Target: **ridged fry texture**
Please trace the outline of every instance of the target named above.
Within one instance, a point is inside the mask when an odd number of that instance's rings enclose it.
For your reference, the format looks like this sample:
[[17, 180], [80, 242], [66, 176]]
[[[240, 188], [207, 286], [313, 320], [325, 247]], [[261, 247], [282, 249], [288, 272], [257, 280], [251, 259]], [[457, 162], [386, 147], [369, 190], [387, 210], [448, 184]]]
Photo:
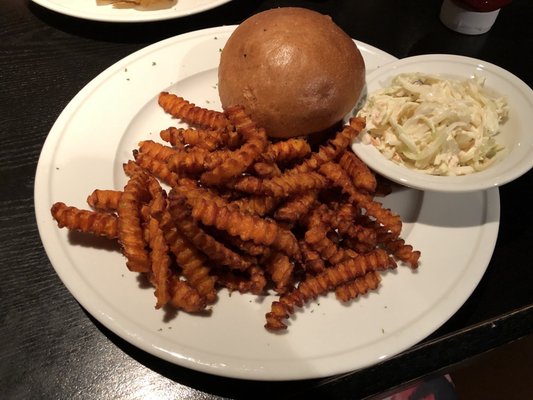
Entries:
[[220, 112], [200, 107], [172, 93], [161, 92], [157, 100], [163, 111], [173, 117], [177, 123], [159, 131], [159, 139], [140, 141], [123, 165], [126, 185], [120, 189], [94, 189], [87, 198], [90, 211], [57, 202], [51, 208], [52, 217], [60, 227], [117, 241], [123, 253], [127, 269], [143, 276], [154, 287], [155, 309], [178, 310], [189, 313], [204, 313], [210, 306], [215, 312], [220, 290], [257, 295], [265, 299], [265, 327], [269, 332], [287, 329], [295, 310], [323, 295], [334, 293], [337, 300], [346, 304], [378, 288], [387, 270], [396, 268], [398, 262], [416, 270], [422, 254], [401, 237], [402, 221], [399, 215], [376, 200], [375, 196], [386, 193], [383, 179], [378, 180], [374, 174], [350, 149], [352, 141], [366, 125], [364, 119], [355, 117], [324, 141], [311, 145], [307, 138], [270, 139], [265, 130], [254, 121], [242, 106], [235, 105]]

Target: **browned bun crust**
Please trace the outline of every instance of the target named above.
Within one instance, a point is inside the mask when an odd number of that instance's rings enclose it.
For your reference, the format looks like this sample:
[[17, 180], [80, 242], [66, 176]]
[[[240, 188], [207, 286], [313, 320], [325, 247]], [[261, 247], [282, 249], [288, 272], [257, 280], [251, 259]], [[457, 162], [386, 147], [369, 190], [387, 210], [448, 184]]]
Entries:
[[221, 54], [218, 76], [219, 95], [224, 108], [238, 104], [243, 105], [259, 125], [263, 126], [270, 137], [288, 137], [304, 135], [325, 130], [339, 121], [353, 108], [359, 97], [365, 83], [365, 67], [363, 59], [353, 40], [332, 21], [330, 17], [307, 9], [292, 7], [284, 7], [269, 10], [254, 15], [240, 24], [230, 37]]

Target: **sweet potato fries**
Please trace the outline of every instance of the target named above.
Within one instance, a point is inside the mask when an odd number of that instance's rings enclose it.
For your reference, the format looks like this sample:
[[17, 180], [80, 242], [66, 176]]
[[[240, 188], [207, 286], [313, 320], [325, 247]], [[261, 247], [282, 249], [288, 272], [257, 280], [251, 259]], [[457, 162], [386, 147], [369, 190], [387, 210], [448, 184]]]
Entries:
[[188, 128], [170, 127], [161, 132], [161, 142], [143, 141], [133, 152], [133, 158], [123, 165], [129, 179], [123, 190], [96, 189], [87, 199], [91, 210], [83, 210], [57, 202], [50, 211], [58, 226], [119, 240], [129, 270], [146, 275], [155, 289], [156, 308], [172, 307], [189, 312], [199, 312], [216, 302], [219, 288], [259, 295], [277, 294], [266, 317], [265, 327], [270, 330], [286, 329], [288, 319], [296, 308], [332, 290], [340, 301], [347, 302], [379, 286], [382, 271], [396, 267], [398, 261], [417, 269], [420, 254], [400, 238], [402, 223], [400, 217], [374, 199], [380, 187], [374, 175], [350, 149], [351, 142], [364, 126], [364, 119], [354, 118], [315, 151], [303, 137], [272, 142], [263, 128], [257, 126], [242, 107], [236, 106], [221, 112], [201, 108], [176, 95], [164, 92], [159, 95], [159, 103], [165, 112], [188, 124]]

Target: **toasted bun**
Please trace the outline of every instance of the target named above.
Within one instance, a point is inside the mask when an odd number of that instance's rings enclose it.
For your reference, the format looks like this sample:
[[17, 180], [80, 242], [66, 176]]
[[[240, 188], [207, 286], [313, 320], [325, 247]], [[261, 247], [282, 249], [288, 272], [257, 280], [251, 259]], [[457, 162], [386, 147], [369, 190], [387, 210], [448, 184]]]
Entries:
[[218, 76], [219, 94], [223, 108], [238, 104], [243, 105], [259, 125], [265, 128], [269, 136], [283, 138], [310, 134], [328, 129], [343, 118], [356, 104], [365, 82], [365, 67], [363, 59], [353, 40], [332, 21], [330, 17], [303, 8], [285, 7], [273, 9], [256, 14], [241, 23], [230, 37], [221, 54]]

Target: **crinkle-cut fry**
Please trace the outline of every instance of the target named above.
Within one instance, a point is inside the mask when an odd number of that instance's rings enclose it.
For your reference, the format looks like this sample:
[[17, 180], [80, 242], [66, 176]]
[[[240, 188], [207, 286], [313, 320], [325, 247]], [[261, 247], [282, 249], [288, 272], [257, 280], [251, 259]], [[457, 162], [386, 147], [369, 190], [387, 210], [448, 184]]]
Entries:
[[98, 211], [82, 210], [75, 207], [68, 206], [61, 202], [57, 202], [52, 205], [51, 212], [52, 216], [56, 221], [60, 228], [65, 227], [70, 230], [93, 234], [94, 235], [106, 237], [110, 239], [116, 239], [118, 236], [118, 221], [116, 215], [105, 212]]
[[139, 142], [139, 152], [147, 155], [155, 159], [163, 162], [167, 162], [174, 154], [176, 154], [177, 150], [171, 147], [155, 142], [151, 140], [147, 140]]
[[225, 132], [215, 130], [211, 130], [195, 129], [189, 128], [187, 129], [181, 129], [179, 135], [183, 143], [192, 146], [204, 148], [207, 150], [212, 151], [222, 147], [225, 141], [223, 135]]
[[167, 195], [161, 186], [158, 180], [151, 175], [148, 175], [146, 183], [147, 189], [151, 197], [149, 204], [150, 210], [150, 215], [157, 218], [164, 213], [167, 209]]
[[[185, 149], [185, 144], [179, 138], [179, 133], [183, 129], [187, 129], [189, 128], [177, 128], [172, 126], [160, 131], [160, 138], [164, 141], [172, 145], [175, 150], [181, 150]], [[190, 128], [191, 130], [195, 128]]]
[[304, 237], [306, 242], [310, 248], [318, 252], [322, 258], [333, 264], [337, 264], [348, 257], [345, 251], [335, 243], [327, 236], [328, 230], [325, 224], [320, 223], [312, 226], [307, 230]]
[[129, 270], [136, 272], [141, 272], [145, 273], [150, 271], [150, 260], [146, 243], [143, 236], [143, 230], [141, 224], [141, 204], [146, 201], [149, 196], [146, 187], [146, 183], [147, 175], [143, 173], [137, 173], [131, 177], [125, 187], [117, 208], [118, 218], [118, 237], [124, 254], [127, 260], [126, 264]]
[[309, 172], [294, 174], [284, 174], [279, 177], [273, 178], [264, 182], [267, 189], [267, 194], [277, 197], [286, 197], [292, 194], [304, 192], [312, 190], [318, 190], [324, 188], [328, 185], [329, 181], [319, 174], [313, 171]]
[[362, 132], [366, 125], [366, 121], [365, 118], [361, 117], [354, 117], [349, 120], [349, 125], [356, 131], [358, 136], [361, 132]]
[[420, 251], [413, 249], [412, 245], [406, 244], [404, 239], [396, 237], [395, 235], [390, 232], [379, 232], [377, 237], [377, 241], [388, 251], [394, 255], [395, 257], [409, 265], [413, 269], [418, 268], [420, 255], [421, 255]]
[[308, 213], [317, 200], [318, 195], [318, 191], [314, 190], [298, 193], [288, 198], [286, 202], [279, 207], [274, 213], [274, 217], [279, 220], [294, 222], [299, 221], [302, 217]]
[[[194, 202], [198, 198], [203, 198], [215, 202], [220, 206], [227, 206], [235, 210], [239, 209], [238, 205], [233, 203], [230, 199], [231, 196], [229, 192], [223, 193], [217, 192], [212, 188], [204, 187], [200, 187], [198, 181], [187, 177], [179, 179], [178, 185], [172, 189], [176, 192], [170, 194], [176, 198], [185, 199], [190, 203]], [[228, 197], [222, 197], [224, 194]]]
[[208, 258], [195, 247], [186, 237], [186, 236], [175, 227], [174, 222], [168, 209], [159, 215], [158, 219], [170, 252], [174, 255], [177, 265], [181, 268], [181, 272], [186, 281], [190, 283], [194, 288], [198, 290], [199, 294], [205, 298], [208, 304], [215, 302], [217, 298], [217, 294], [215, 286], [216, 278], [210, 274], [211, 268], [208, 266], [209, 262]]
[[169, 128], [160, 132], [161, 138], [175, 147], [179, 149], [183, 149], [187, 146], [202, 148], [209, 151], [213, 151], [223, 147], [228, 147], [232, 148], [239, 144], [240, 139], [237, 132], [232, 132], [206, 129], [184, 128], [169, 127]]
[[[147, 225], [151, 217], [155, 217], [157, 218], [167, 209], [166, 192], [162, 188], [159, 183], [159, 181], [152, 176], [148, 174], [146, 176], [146, 185], [145, 187], [150, 197], [150, 199], [140, 205], [140, 215], [143, 223]], [[147, 229], [144, 230], [147, 232]], [[145, 235], [148, 238], [150, 237]], [[148, 243], [148, 239], [146, 240]]]
[[190, 285], [187, 281], [181, 280], [177, 276], [172, 276], [170, 286], [171, 296], [169, 302], [174, 308], [183, 310], [190, 313], [196, 313], [205, 310], [207, 303], [205, 297], [201, 296], [198, 291]]
[[230, 150], [234, 150], [241, 146], [242, 144], [242, 140], [241, 136], [237, 131], [233, 130], [225, 130], [221, 135], [224, 140], [223, 144], [225, 148], [229, 149]]
[[332, 227], [324, 222], [328, 221], [327, 214], [329, 210], [326, 205], [322, 205], [313, 209], [308, 218], [308, 229], [304, 235], [304, 239], [311, 249], [317, 251], [324, 260], [326, 260], [332, 264], [336, 264], [350, 257], [348, 252], [338, 245], [338, 243], [330, 238], [328, 234], [336, 232], [330, 228]]
[[[223, 208], [226, 207], [236, 212], [241, 212], [247, 215], [252, 215], [260, 217], [263, 209], [257, 209], [262, 207], [262, 201], [258, 199], [259, 205], [254, 210], [250, 209], [250, 205], [244, 203], [240, 204], [239, 201], [228, 202], [208, 189], [199, 188], [193, 180], [189, 179], [181, 179], [179, 185], [170, 192], [170, 197], [173, 201], [173, 205], [181, 201], [185, 200], [192, 204], [196, 204], [197, 201], [202, 200], [211, 201], [219, 207]], [[270, 250], [267, 244], [256, 243], [252, 240], [242, 240], [238, 235], [234, 235], [226, 237], [226, 241], [242, 250], [249, 255], [267, 254]], [[271, 208], [270, 201], [266, 200], [266, 207]], [[184, 215], [182, 218], [186, 218]]]
[[243, 252], [251, 256], [258, 257], [269, 256], [273, 250], [271, 248], [265, 245], [257, 244], [252, 241], [244, 241], [238, 237], [226, 235], [225, 239], [229, 244]]
[[161, 92], [158, 99], [158, 102], [165, 112], [191, 125], [207, 129], [225, 130], [230, 128], [230, 122], [224, 113], [199, 107], [183, 98], [167, 92]]
[[260, 178], [269, 179], [281, 175], [282, 173], [280, 169], [277, 164], [273, 163], [269, 163], [258, 161], [252, 165], [253, 172], [256, 176]]
[[326, 224], [347, 238], [353, 238], [360, 242], [365, 244], [365, 247], [375, 247], [377, 244], [377, 232], [380, 226], [379, 223], [374, 223], [370, 224], [366, 223], [364, 225], [360, 223], [361, 218], [368, 219], [368, 217], [360, 215], [360, 209], [350, 202], [339, 204], [339, 207], [333, 210], [323, 205], [320, 206], [320, 219]]
[[292, 279], [292, 274], [294, 269], [294, 265], [286, 254], [280, 252], [276, 252], [267, 259], [266, 266], [266, 270], [270, 276], [275, 285], [274, 289], [278, 294], [284, 293], [291, 287]]
[[343, 192], [347, 194], [356, 204], [360, 204], [368, 201], [372, 198], [370, 195], [361, 192], [356, 188], [347, 172], [337, 163], [333, 162], [327, 162], [320, 166], [319, 171], [322, 174], [335, 184], [337, 186], [341, 188]]
[[363, 254], [367, 253], [371, 251], [375, 248], [375, 245], [359, 241], [359, 240], [349, 237], [343, 239], [343, 246], [347, 249], [353, 250], [355, 252], [359, 254]]
[[381, 274], [375, 271], [371, 271], [363, 276], [341, 285], [336, 288], [335, 293], [337, 299], [342, 302], [347, 302], [353, 300], [359, 296], [363, 295], [372, 290], [377, 289], [381, 281]]
[[340, 285], [365, 275], [367, 272], [393, 268], [397, 267], [394, 261], [383, 249], [377, 249], [372, 252], [349, 259], [333, 266], [314, 276], [309, 276], [303, 281], [294, 290], [282, 295], [279, 300], [272, 303], [271, 310], [266, 316], [266, 322], [265, 327], [270, 330], [277, 330], [286, 329], [287, 325], [283, 322], [294, 312], [294, 307], [301, 307], [309, 301], [329, 291], [334, 289]]
[[96, 189], [87, 197], [87, 202], [89, 206], [98, 211], [105, 211], [112, 212], [116, 211], [122, 192], [117, 190]]
[[307, 224], [312, 223], [311, 219], [317, 221], [321, 221], [334, 228], [346, 229], [347, 228], [354, 225], [356, 220], [361, 214], [360, 208], [358, 207], [348, 200], [340, 202], [330, 202], [327, 204], [322, 203], [317, 205], [307, 216]]
[[267, 280], [263, 269], [255, 265], [243, 272], [241, 271], [229, 270], [220, 272], [218, 276], [218, 282], [221, 286], [226, 288], [231, 291], [238, 291], [241, 293], [250, 293], [258, 295], [263, 295], [267, 284]]
[[335, 222], [331, 225], [341, 234], [348, 238], [356, 239], [359, 243], [372, 247], [376, 246], [377, 242], [377, 234], [375, 230], [363, 226], [357, 225], [351, 225], [343, 221], [341, 222]]
[[185, 188], [180, 189], [179, 185], [171, 191], [170, 195], [171, 199], [174, 191], [181, 190], [183, 195], [188, 199], [188, 203], [192, 210], [192, 216], [197, 220], [208, 226], [213, 226], [220, 230], [227, 231], [230, 235], [239, 237], [245, 241], [251, 240], [255, 243], [270, 246], [282, 251], [289, 255], [298, 259], [301, 257], [297, 240], [292, 232], [279, 226], [275, 221], [246, 213], [224, 204], [225, 200], [219, 197], [214, 201], [215, 196], [208, 198], [204, 198], [198, 195], [197, 191], [193, 189]]
[[[216, 202], [220, 206], [226, 206], [234, 210], [238, 210], [245, 213], [262, 217], [271, 213], [279, 203], [279, 199], [271, 196], [257, 195], [251, 195], [248, 197], [244, 197], [234, 200], [227, 200], [214, 193], [207, 191], [205, 197]], [[204, 190], [203, 188], [198, 190]]]
[[252, 163], [258, 158], [267, 146], [267, 138], [265, 130], [256, 126], [245, 112], [243, 107], [231, 107], [226, 110], [228, 117], [235, 126], [236, 130], [244, 139], [244, 143], [237, 149], [231, 152], [231, 156], [227, 157], [224, 161], [210, 170], [208, 170], [201, 175], [201, 182], [207, 185], [220, 185], [238, 176], [247, 170]]
[[251, 176], [244, 176], [235, 180], [232, 185], [233, 188], [239, 191], [247, 193], [260, 194], [276, 197], [287, 197], [294, 194], [314, 190], [318, 190], [326, 187], [329, 182], [327, 178], [317, 172], [311, 171], [310, 172], [294, 173], [285, 173], [280, 176], [269, 179], [262, 179]]
[[204, 171], [207, 167], [207, 159], [211, 154], [208, 150], [200, 148], [196, 148], [192, 149], [185, 149], [175, 152], [177, 153], [168, 160], [168, 168], [179, 175], [186, 174], [196, 174]]
[[331, 209], [329, 215], [331, 215], [335, 221], [336, 225], [340, 225], [342, 221], [348, 220], [349, 221], [353, 221], [361, 215], [361, 209], [349, 201], [345, 201], [347, 202], [342, 202], [338, 204], [333, 213]]
[[394, 213], [389, 209], [384, 208], [382, 203], [375, 201], [368, 201], [361, 205], [366, 211], [366, 215], [373, 217], [382, 225], [388, 229], [393, 235], [397, 237], [400, 235], [402, 227], [402, 221], [400, 215]]
[[359, 117], [350, 119], [350, 124], [345, 125], [337, 134], [324, 145], [321, 145], [317, 152], [313, 152], [310, 157], [306, 159], [292, 169], [295, 172], [304, 172], [316, 170], [324, 163], [335, 160], [349, 145], [352, 141], [360, 132], [364, 127], [364, 119], [362, 124], [363, 128], [360, 128], [361, 122]]
[[269, 144], [261, 156], [262, 159], [271, 163], [281, 163], [305, 157], [311, 153], [311, 148], [307, 140], [300, 138], [291, 138], [285, 140]]
[[346, 248], [345, 250], [347, 257], [346, 259], [350, 258], [354, 258], [358, 256], [359, 254], [358, 252], [350, 248]]
[[178, 175], [189, 174], [195, 175], [215, 168], [231, 156], [231, 152], [227, 150], [219, 150], [211, 152], [202, 148], [195, 147], [177, 151], [168, 161], [168, 166], [170, 170], [177, 173]]
[[[147, 224], [151, 216], [151, 212], [150, 207], [148, 204], [142, 204], [140, 208], [140, 213], [141, 219], [143, 224]], [[144, 230], [145, 234], [144, 236], [147, 243], [149, 239], [148, 232], [145, 228]]]
[[141, 153], [137, 153], [135, 156], [135, 160], [138, 165], [163, 182], [171, 187], [176, 185], [178, 180], [178, 175], [169, 169], [167, 164], [161, 161], [151, 157], [147, 154]]
[[249, 291], [253, 294], [260, 295], [264, 294], [267, 281], [263, 269], [256, 265], [254, 265], [248, 270], [250, 274], [250, 282]]
[[252, 260], [233, 251], [198, 226], [197, 222], [193, 218], [187, 205], [186, 200], [177, 195], [177, 191], [171, 192], [169, 207], [169, 211], [173, 218], [176, 226], [195, 246], [205, 254], [214, 262], [220, 265], [224, 265], [234, 269], [245, 270], [249, 268], [255, 260]]
[[356, 154], [349, 150], [345, 150], [339, 159], [339, 164], [347, 173], [350, 177], [355, 187], [360, 190], [370, 193], [375, 193], [377, 185], [377, 181], [375, 176], [368, 167]]
[[166, 305], [170, 299], [170, 290], [168, 284], [171, 275], [170, 268], [171, 261], [168, 253], [169, 249], [157, 219], [150, 217], [147, 227], [149, 234], [149, 238], [151, 269], [149, 276], [151, 283], [155, 286], [156, 307], [158, 309]]
[[123, 164], [123, 169], [125, 173], [128, 177], [132, 177], [136, 174], [142, 174], [146, 173], [145, 169], [138, 164], [133, 160], [128, 160], [127, 162]]
[[207, 305], [215, 302], [218, 296], [215, 288], [216, 278], [210, 274], [211, 268], [207, 266], [208, 260], [206, 256], [202, 253], [187, 239], [185, 235], [175, 228], [162, 223], [165, 238], [170, 250], [175, 257], [176, 262], [181, 269], [183, 277], [196, 289], [201, 296], [205, 298]]
[[198, 198], [202, 198], [214, 201], [220, 206], [227, 206], [233, 209], [237, 209], [239, 207], [216, 193], [212, 188], [200, 187], [198, 181], [188, 178], [181, 178], [178, 183], [173, 189], [176, 192], [170, 194], [178, 199], [186, 199], [190, 202], [194, 202]]
[[235, 205], [241, 211], [260, 216], [263, 216], [268, 214], [275, 209], [280, 200], [271, 196], [255, 195], [251, 195], [251, 196], [243, 198], [238, 199], [230, 202], [229, 205]]
[[405, 244], [405, 241], [402, 239], [398, 239], [394, 241], [386, 244], [387, 249], [393, 253], [395, 257], [406, 263], [413, 269], [418, 268], [420, 255], [421, 255], [420, 251], [413, 249], [412, 245]]
[[304, 240], [300, 240], [300, 247], [302, 252], [302, 256], [303, 264], [305, 270], [315, 274], [322, 272], [326, 268], [326, 264], [318, 252], [310, 248], [310, 247]]

